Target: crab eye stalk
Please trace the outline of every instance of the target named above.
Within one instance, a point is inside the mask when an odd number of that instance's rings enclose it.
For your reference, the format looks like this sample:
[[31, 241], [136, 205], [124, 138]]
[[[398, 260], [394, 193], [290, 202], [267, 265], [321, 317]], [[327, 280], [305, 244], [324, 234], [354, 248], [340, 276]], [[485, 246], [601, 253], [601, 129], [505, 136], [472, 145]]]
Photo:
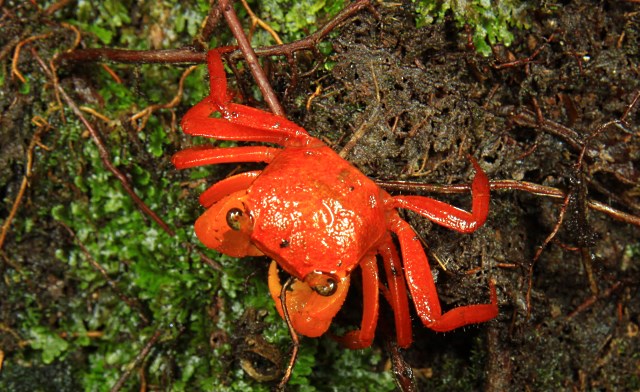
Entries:
[[243, 219], [243, 211], [237, 208], [232, 208], [227, 212], [226, 217], [226, 221], [228, 225], [232, 230], [236, 230], [237, 231], [241, 229]]
[[313, 290], [320, 295], [326, 297], [333, 296], [331, 295], [335, 294], [338, 288], [338, 280], [334, 277], [327, 273], [317, 272], [313, 272], [306, 276], [304, 280], [309, 286]]

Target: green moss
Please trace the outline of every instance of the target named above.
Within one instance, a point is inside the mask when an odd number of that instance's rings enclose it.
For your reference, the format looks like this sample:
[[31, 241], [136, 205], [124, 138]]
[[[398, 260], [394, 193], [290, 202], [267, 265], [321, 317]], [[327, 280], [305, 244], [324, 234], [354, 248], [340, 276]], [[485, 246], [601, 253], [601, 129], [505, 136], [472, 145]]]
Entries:
[[525, 11], [530, 7], [527, 2], [520, 0], [494, 1], [486, 0], [477, 0], [460, 2], [449, 0], [412, 0], [415, 6], [416, 18], [416, 23], [418, 27], [433, 23], [442, 19], [447, 13], [451, 13], [459, 26], [467, 24], [472, 28], [473, 34], [472, 40], [478, 52], [488, 56], [491, 52], [490, 45], [501, 44], [510, 45], [514, 38], [510, 28], [521, 28], [526, 27]]
[[[259, 1], [250, 2], [253, 12], [262, 19], [275, 31], [280, 35], [283, 42], [291, 42], [302, 38], [318, 29], [322, 24], [321, 22], [335, 15], [343, 9], [347, 2], [343, 0], [304, 0], [300, 1], [292, 0], [261, 0]], [[258, 30], [254, 38], [253, 44], [257, 46], [276, 44], [267, 32]]]

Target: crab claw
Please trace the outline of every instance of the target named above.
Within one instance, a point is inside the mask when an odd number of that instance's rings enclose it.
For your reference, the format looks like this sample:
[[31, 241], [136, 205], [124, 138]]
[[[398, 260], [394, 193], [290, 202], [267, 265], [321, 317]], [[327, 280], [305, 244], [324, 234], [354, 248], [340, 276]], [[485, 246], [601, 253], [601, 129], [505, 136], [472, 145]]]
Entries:
[[246, 190], [235, 192], [219, 200], [202, 215], [198, 218], [195, 224], [195, 231], [197, 236], [204, 245], [219, 252], [233, 257], [256, 256], [264, 255], [259, 249], [255, 247], [251, 241], [252, 221], [249, 213], [244, 206], [243, 200], [246, 195]]
[[[286, 304], [288, 316], [293, 328], [298, 334], [309, 337], [318, 337], [327, 331], [333, 318], [341, 308], [347, 295], [350, 280], [348, 276], [339, 279], [326, 274], [318, 273], [311, 273], [303, 280], [296, 280], [291, 286], [291, 291], [286, 291]], [[270, 292], [280, 316], [284, 319], [283, 307], [280, 298], [282, 287], [278, 273], [277, 263], [273, 260], [269, 269], [269, 276], [268, 280]]]

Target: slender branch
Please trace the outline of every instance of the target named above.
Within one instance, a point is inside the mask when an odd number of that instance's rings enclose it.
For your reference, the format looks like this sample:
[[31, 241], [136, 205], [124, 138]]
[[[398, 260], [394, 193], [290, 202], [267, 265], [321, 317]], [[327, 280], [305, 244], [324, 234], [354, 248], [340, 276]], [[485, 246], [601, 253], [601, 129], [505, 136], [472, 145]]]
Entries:
[[294, 281], [295, 277], [289, 277], [283, 285], [281, 289], [280, 296], [281, 305], [283, 310], [283, 315], [292, 340], [292, 348], [289, 363], [280, 382], [276, 388], [277, 391], [284, 391], [290, 378], [297, 359], [298, 350], [300, 345], [297, 333], [293, 327], [288, 311], [286, 303], [286, 293]]
[[110, 392], [116, 392], [121, 390], [127, 380], [130, 376], [134, 369], [138, 367], [142, 363], [149, 353], [160, 337], [162, 332], [159, 328], [152, 336], [147, 343], [136, 357], [133, 363], [129, 365], [121, 376], [118, 380], [113, 386], [110, 390]]
[[208, 14], [203, 22], [201, 32], [194, 38], [193, 43], [194, 47], [198, 49], [198, 51], [206, 51], [208, 46], [208, 42], [210, 41], [215, 29], [218, 25], [222, 17], [220, 8], [215, 6], [211, 6]]
[[285, 113], [275, 93], [271, 87], [267, 77], [259, 63], [256, 55], [242, 28], [241, 24], [233, 7], [229, 0], [221, 0], [219, 5], [230, 29], [235, 37], [242, 52], [249, 68], [267, 104], [273, 113], [284, 117]]
[[[196, 68], [196, 66], [191, 66], [184, 71], [179, 81], [178, 90], [176, 94], [171, 101], [164, 103], [151, 105], [130, 117], [129, 121], [136, 127], [138, 131], [142, 131], [154, 111], [161, 109], [168, 109], [176, 107], [180, 102], [182, 98], [184, 89], [184, 82], [187, 76], [193, 72]], [[135, 123], [140, 120], [140, 125]]]
[[519, 59], [513, 61], [502, 63], [497, 63], [493, 65], [494, 68], [499, 70], [504, 68], [508, 68], [515, 67], [521, 65], [525, 65], [531, 63], [539, 54], [542, 50], [552, 42], [554, 38], [554, 34], [550, 34], [552, 35], [541, 45], [529, 56], [525, 58]]
[[14, 54], [12, 61], [12, 65], [11, 69], [12, 71], [12, 75], [18, 78], [22, 83], [26, 83], [26, 79], [23, 76], [18, 69], [18, 65], [21, 49], [25, 45], [31, 42], [38, 40], [45, 39], [51, 36], [54, 33], [39, 34], [41, 35], [32, 36], [22, 41], [17, 44], [15, 49]]
[[538, 247], [530, 265], [529, 264], [528, 279], [528, 286], [526, 294], [527, 319], [531, 318], [531, 297], [533, 282], [533, 273], [535, 265], [537, 261], [546, 247], [557, 234], [564, 220], [564, 217], [570, 201], [572, 193], [568, 192], [564, 198], [563, 203], [558, 215], [557, 221], [553, 229], [545, 239], [542, 245]]
[[616, 291], [622, 287], [624, 287], [622, 283], [618, 281], [611, 286], [607, 289], [600, 295], [595, 294], [590, 297], [581, 304], [569, 314], [566, 317], [568, 320], [573, 318], [588, 308], [592, 305], [599, 299], [604, 299], [609, 297]]
[[545, 132], [551, 134], [560, 138], [566, 142], [572, 148], [576, 151], [580, 151], [582, 149], [583, 145], [582, 137], [574, 130], [553, 121], [541, 117], [529, 109], [521, 109], [519, 113], [513, 113], [513, 107], [506, 107], [501, 111], [508, 112], [510, 120], [519, 125], [534, 128], [539, 128]]
[[[117, 168], [112, 164], [110, 155], [100, 136], [97, 131], [93, 126], [86, 118], [79, 107], [75, 102], [66, 92], [63, 87], [56, 83], [53, 83], [56, 89], [67, 104], [89, 132], [92, 138], [97, 145], [100, 157], [105, 166], [118, 180], [140, 210], [158, 224], [165, 232], [171, 236], [175, 236], [175, 231], [159, 216], [138, 196], [125, 175]], [[53, 80], [55, 77], [51, 71], [40, 57], [35, 50], [32, 49], [33, 56], [37, 60], [46, 76]], [[216, 270], [222, 271], [222, 266], [205, 255], [200, 250], [196, 250], [204, 262]], [[189, 249], [193, 248], [192, 244], [186, 243], [181, 244]]]
[[71, 3], [71, 0], [60, 0], [46, 8], [44, 12], [48, 15], [51, 15]]
[[[194, 51], [191, 47], [182, 49], [160, 50], [145, 50], [141, 51], [118, 49], [83, 49], [61, 54], [56, 61], [62, 62], [85, 62], [110, 61], [122, 63], [143, 63], [202, 64], [206, 63], [206, 53]], [[270, 46], [254, 49], [256, 56], [261, 57], [279, 55], [289, 55], [298, 51], [312, 49], [327, 35], [350, 17], [364, 8], [368, 8], [376, 15], [375, 11], [371, 6], [371, 0], [357, 0], [346, 7], [332, 19], [314, 33], [302, 39], [287, 44]], [[230, 53], [234, 60], [240, 57], [242, 53], [239, 49]]]
[[202, 63], [206, 62], [206, 52], [197, 52], [189, 48], [161, 50], [131, 50], [119, 49], [95, 48], [93, 49], [82, 49], [64, 53], [59, 56], [58, 61], [63, 62], [101, 62], [108, 61], [122, 63], [165, 63], [178, 64], [182, 63], [187, 64]]
[[[139, 209], [148, 216], [152, 218], [161, 228], [171, 236], [175, 236], [175, 231], [152, 210], [146, 205], [142, 199], [138, 196], [126, 177], [121, 171], [112, 164], [109, 152], [103, 142], [98, 132], [86, 118], [75, 101], [71, 98], [60, 84], [54, 84], [63, 99], [82, 123], [88, 131], [96, 144], [101, 159], [106, 168], [118, 179], [125, 190], [133, 200]], [[53, 74], [34, 50], [33, 55], [39, 63], [45, 74], [51, 79], [53, 79]]]
[[261, 19], [257, 17], [248, 4], [246, 0], [240, 0], [243, 6], [251, 18], [252, 28], [258, 25], [271, 35], [274, 40], [275, 40], [277, 44], [282, 45], [283, 43], [275, 30], [269, 25]]
[[41, 122], [33, 118], [32, 122], [38, 121], [38, 129], [33, 136], [27, 149], [25, 171], [18, 193], [8, 216], [3, 223], [0, 233], [0, 250], [2, 249], [6, 236], [13, 220], [17, 212], [27, 187], [29, 183], [29, 179], [31, 176], [33, 164], [33, 153], [36, 146], [39, 142], [41, 134], [51, 126], [43, 120]]

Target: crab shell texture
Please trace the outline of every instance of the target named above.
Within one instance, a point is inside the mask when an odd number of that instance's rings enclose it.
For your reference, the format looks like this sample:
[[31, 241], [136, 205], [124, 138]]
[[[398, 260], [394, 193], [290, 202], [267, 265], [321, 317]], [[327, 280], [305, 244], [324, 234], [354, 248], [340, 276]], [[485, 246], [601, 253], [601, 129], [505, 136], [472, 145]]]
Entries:
[[[206, 246], [215, 249], [225, 248], [227, 254], [238, 256], [245, 254], [244, 242], [250, 243], [262, 253], [272, 259], [289, 274], [303, 281], [310, 273], [320, 273], [340, 279], [348, 275], [359, 263], [366, 254], [373, 251], [387, 230], [385, 223], [387, 212], [384, 207], [385, 192], [369, 179], [340, 157], [325, 144], [309, 147], [292, 147], [284, 149], [278, 154], [246, 190], [235, 193], [207, 210], [197, 221], [195, 228], [197, 235]], [[234, 207], [249, 217], [239, 230], [231, 229], [227, 221], [227, 212]], [[241, 242], [237, 253], [232, 247], [224, 244]]]
[[[472, 186], [472, 213], [430, 198], [418, 196], [391, 196], [320, 140], [309, 136], [304, 129], [282, 117], [232, 102], [226, 88], [226, 77], [220, 56], [224, 49], [209, 50], [210, 95], [187, 112], [180, 125], [187, 134], [224, 140], [253, 141], [275, 144], [281, 147], [245, 146], [224, 148], [202, 146], [181, 150], [173, 156], [173, 164], [180, 169], [203, 165], [239, 162], [265, 162], [264, 169], [236, 174], [213, 185], [200, 196], [200, 203], [207, 209], [195, 224], [195, 233], [205, 246], [234, 257], [266, 256], [273, 260], [269, 269], [269, 288], [279, 314], [287, 318], [297, 333], [312, 337], [324, 334], [346, 298], [352, 271], [358, 267], [362, 269], [363, 316], [360, 328], [336, 338], [349, 348], [368, 347], [373, 339], [378, 318], [379, 294], [383, 294], [393, 311], [398, 345], [406, 348], [412, 341], [407, 286], [412, 295], [417, 314], [424, 325], [437, 331], [446, 331], [468, 324], [487, 321], [497, 315], [497, 299], [494, 284], [490, 281], [491, 303], [464, 306], [442, 313], [436, 289], [421, 242], [411, 227], [398, 216], [397, 207], [410, 209], [446, 227], [462, 232], [472, 232], [486, 221], [489, 202], [489, 182], [477, 162], [471, 158], [476, 174]], [[289, 290], [283, 290], [277, 266], [294, 278]], [[377, 254], [382, 260], [386, 285], [380, 282]], [[402, 262], [391, 234], [396, 236], [402, 255]]]

